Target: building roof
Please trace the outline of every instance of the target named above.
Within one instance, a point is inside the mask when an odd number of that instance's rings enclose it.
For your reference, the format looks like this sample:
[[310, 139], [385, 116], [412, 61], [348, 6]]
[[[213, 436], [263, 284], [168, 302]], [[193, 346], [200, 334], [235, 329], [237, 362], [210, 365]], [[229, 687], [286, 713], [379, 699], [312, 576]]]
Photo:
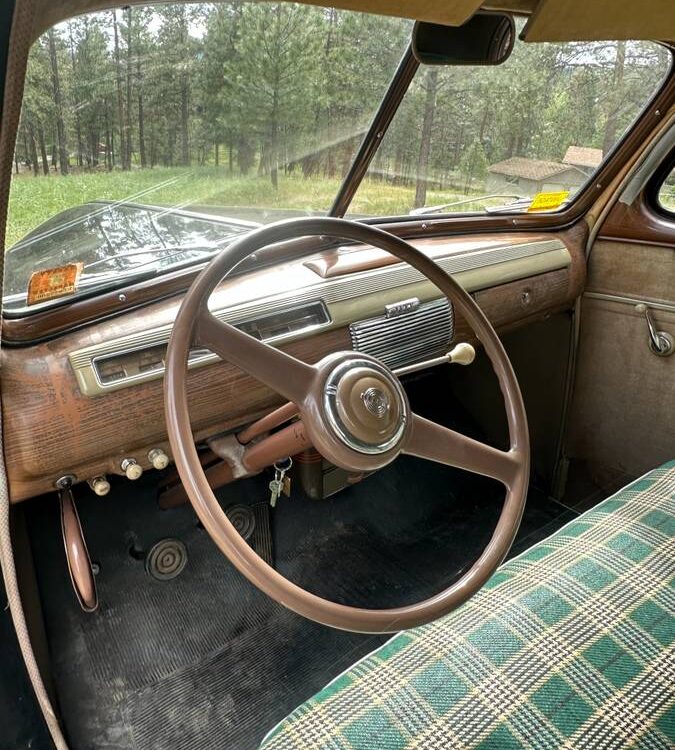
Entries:
[[488, 171], [494, 173], [533, 180], [542, 180], [560, 174], [573, 168], [572, 166], [556, 162], [533, 159], [522, 157], [513, 157], [489, 166]]
[[585, 167], [598, 167], [603, 159], [603, 151], [601, 149], [571, 145], [567, 150], [563, 159], [563, 163], [576, 166]]

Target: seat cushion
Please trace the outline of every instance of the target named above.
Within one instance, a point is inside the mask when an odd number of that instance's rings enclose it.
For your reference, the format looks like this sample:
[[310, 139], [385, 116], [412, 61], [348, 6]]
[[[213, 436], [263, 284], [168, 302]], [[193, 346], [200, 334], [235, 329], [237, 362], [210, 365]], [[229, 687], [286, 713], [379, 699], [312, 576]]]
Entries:
[[507, 750], [511, 748], [675, 748], [675, 464], [674, 460], [621, 490], [547, 539], [502, 566], [483, 589], [460, 609], [429, 625], [399, 634], [340, 676], [279, 724], [262, 743], [265, 750], [382, 750], [468, 748]]

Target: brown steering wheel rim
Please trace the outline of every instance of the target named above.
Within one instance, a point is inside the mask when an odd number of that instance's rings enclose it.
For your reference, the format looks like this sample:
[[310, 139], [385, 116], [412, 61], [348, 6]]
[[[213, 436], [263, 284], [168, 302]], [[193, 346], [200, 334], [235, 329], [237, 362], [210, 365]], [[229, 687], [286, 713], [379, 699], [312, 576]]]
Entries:
[[[506, 556], [515, 538], [525, 505], [529, 476], [529, 438], [525, 409], [516, 376], [496, 332], [471, 296], [433, 261], [401, 239], [372, 226], [334, 218], [304, 218], [285, 221], [259, 228], [232, 243], [214, 258], [193, 283], [183, 301], [175, 321], [167, 352], [164, 391], [167, 427], [174, 460], [188, 496], [203, 526], [223, 553], [250, 582], [273, 599], [298, 614], [325, 625], [354, 632], [375, 633], [394, 632], [430, 622], [460, 606], [483, 586]], [[208, 312], [208, 300], [215, 287], [239, 263], [258, 249], [279, 242], [308, 236], [328, 236], [379, 247], [413, 266], [440, 289], [472, 328], [491, 361], [504, 398], [511, 447], [507, 453], [493, 449], [412, 414], [400, 444], [377, 459], [384, 466], [402, 451], [498, 478], [507, 487], [505, 502], [491, 539], [471, 568], [448, 588], [420, 602], [396, 608], [374, 609], [348, 606], [319, 597], [285, 578], [257, 555], [229, 521], [207, 481], [194, 442], [188, 408], [187, 387], [187, 363], [189, 350], [198, 340], [298, 404], [304, 422], [320, 421], [316, 398], [339, 355], [327, 357], [314, 368], [219, 321]], [[329, 451], [336, 463], [352, 466], [362, 458], [334, 442], [326, 447], [321, 430], [311, 429], [309, 435]], [[447, 461], [440, 454], [447, 445], [457, 450], [460, 456]], [[228, 347], [219, 341], [220, 337], [229, 341]]]

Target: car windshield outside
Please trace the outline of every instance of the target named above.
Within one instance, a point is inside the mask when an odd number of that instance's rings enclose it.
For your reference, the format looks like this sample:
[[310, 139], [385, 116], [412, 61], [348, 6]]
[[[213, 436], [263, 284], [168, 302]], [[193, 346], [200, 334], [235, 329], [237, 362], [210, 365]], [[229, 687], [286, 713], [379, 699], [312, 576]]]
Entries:
[[[57, 26], [37, 40], [31, 51], [10, 196], [4, 300], [8, 313], [23, 314], [183, 265], [202, 262], [233, 239], [260, 224], [288, 217], [328, 213], [411, 37], [411, 21], [289, 3], [227, 2], [130, 7], [87, 15]], [[592, 175], [655, 91], [670, 65], [670, 52], [657, 44], [627, 42], [592, 44], [530, 45], [517, 41], [512, 57], [499, 67], [420, 67], [349, 208], [350, 217], [419, 213], [525, 211], [539, 192], [557, 192], [562, 206]], [[77, 266], [72, 282], [40, 296], [27, 293], [35, 271]]]

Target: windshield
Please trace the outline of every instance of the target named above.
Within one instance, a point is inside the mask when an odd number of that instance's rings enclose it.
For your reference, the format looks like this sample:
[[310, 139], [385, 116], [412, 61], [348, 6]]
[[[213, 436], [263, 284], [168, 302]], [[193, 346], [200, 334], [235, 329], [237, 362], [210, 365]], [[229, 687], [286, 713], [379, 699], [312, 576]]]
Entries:
[[[60, 297], [27, 306], [26, 289], [32, 272], [79, 262], [83, 266], [74, 295], [116, 284], [137, 270], [143, 274], [163, 272], [174, 265], [203, 259], [248, 227], [289, 217], [327, 212], [410, 38], [411, 21], [287, 3], [229, 2], [213, 4], [131, 7], [82, 16], [53, 28], [35, 43], [30, 54], [11, 192], [7, 237], [5, 310], [24, 312], [62, 301]], [[166, 208], [178, 209], [179, 216], [169, 217]]]
[[653, 42], [624, 42], [529, 44], [517, 40], [509, 60], [498, 66], [434, 67], [420, 66], [351, 205], [350, 212], [362, 215], [462, 212], [528, 211], [536, 194], [553, 193], [552, 199], [541, 204], [544, 211], [562, 207], [586, 184], [652, 96], [670, 68], [671, 52]]
[[[328, 212], [410, 39], [411, 21], [288, 3], [229, 2], [210, 4], [133, 7], [86, 15], [57, 26], [37, 40], [30, 53], [10, 198], [5, 269], [5, 311], [22, 314], [185, 265], [202, 262], [233, 239], [259, 224], [293, 216]], [[534, 194], [555, 192], [561, 206], [586, 182], [652, 94], [668, 67], [669, 51], [650, 43], [529, 45], [518, 42], [510, 60], [498, 67], [420, 67], [348, 211], [352, 217], [418, 213], [531, 210]], [[44, 269], [35, 294], [31, 294], [31, 278]]]

